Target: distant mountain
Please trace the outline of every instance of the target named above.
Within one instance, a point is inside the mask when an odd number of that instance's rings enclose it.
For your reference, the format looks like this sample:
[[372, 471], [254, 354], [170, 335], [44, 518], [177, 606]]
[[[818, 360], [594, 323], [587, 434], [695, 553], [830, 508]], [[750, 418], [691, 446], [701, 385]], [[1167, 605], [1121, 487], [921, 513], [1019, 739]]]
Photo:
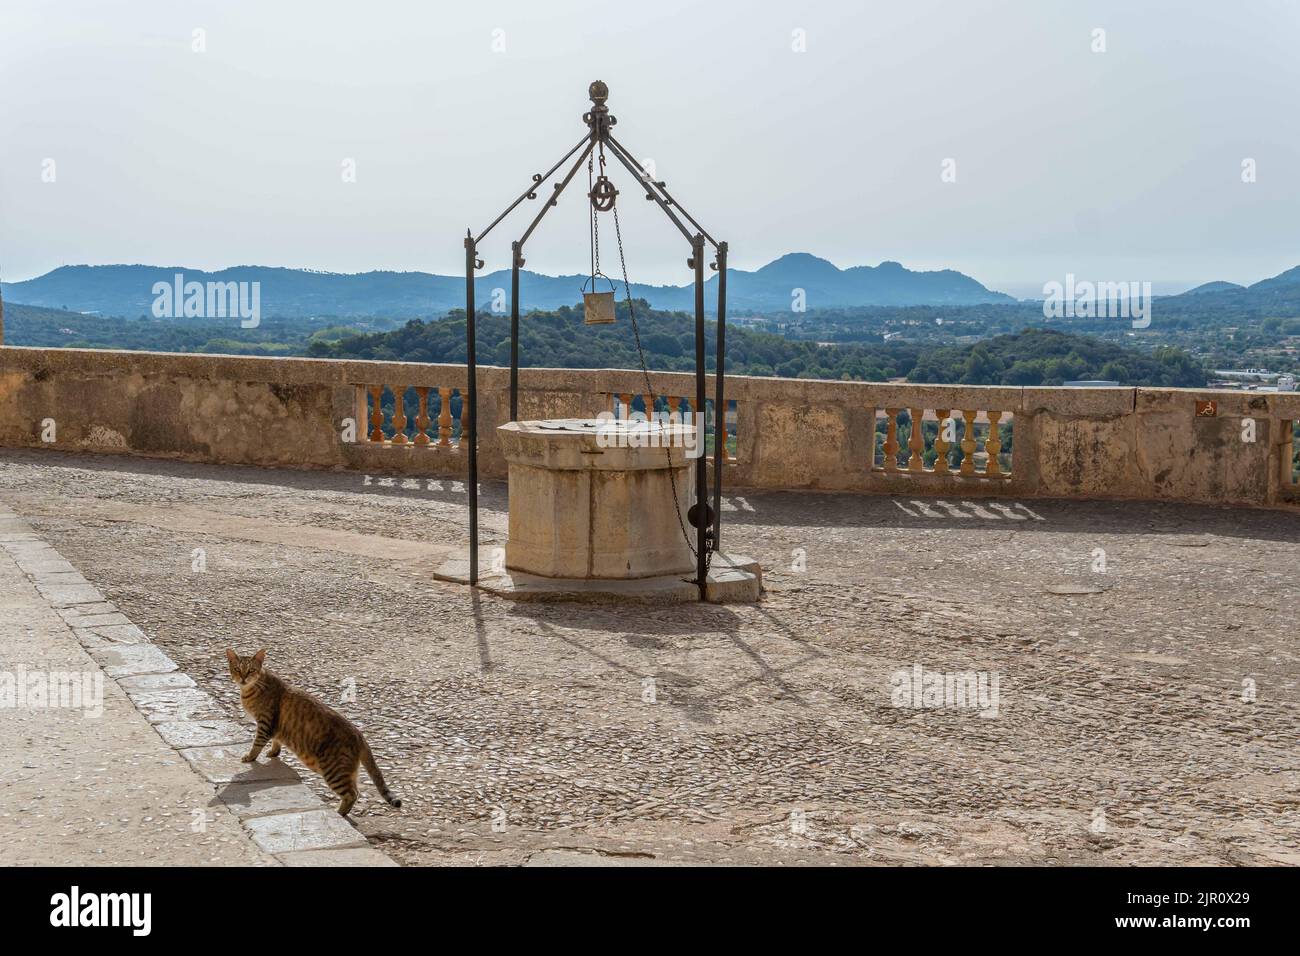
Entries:
[[[464, 278], [415, 272], [377, 272], [346, 274], [257, 266], [241, 266], [210, 273], [186, 268], [137, 265], [64, 266], [31, 280], [0, 284], [0, 292], [7, 302], [129, 318], [152, 315], [155, 283], [172, 284], [177, 273], [183, 273], [186, 282], [259, 282], [261, 314], [268, 317], [369, 316], [403, 319], [441, 315], [464, 305]], [[755, 271], [728, 269], [728, 311], [786, 311], [794, 304], [800, 289], [806, 309], [861, 306], [960, 305], [1015, 302], [1012, 297], [990, 290], [968, 276], [952, 270], [916, 272], [894, 262], [840, 269], [828, 261], [803, 252], [781, 257]], [[520, 298], [524, 310], [551, 309], [579, 302], [585, 275], [548, 276], [525, 270], [520, 273]], [[663, 310], [691, 309], [694, 301], [692, 285], [658, 286], [632, 283], [632, 294]], [[501, 270], [476, 277], [476, 300], [482, 308], [491, 308], [494, 296], [508, 304], [510, 271]], [[715, 303], [717, 275], [709, 276], [707, 299], [711, 312]]]
[[1243, 290], [1246, 288], [1238, 284], [1225, 281], [1211, 281], [1198, 286], [1182, 293], [1184, 295], [1194, 295], [1218, 292], [1237, 291]]
[[728, 302], [739, 308], [760, 311], [790, 310], [795, 289], [804, 289], [808, 309], [861, 306], [962, 305], [1016, 302], [1012, 296], [989, 290], [974, 279], [953, 270], [918, 272], [909, 270], [897, 262], [886, 261], [875, 267], [857, 266], [842, 270], [826, 260], [804, 253], [794, 253], [783, 256], [754, 272], [728, 270]]
[[1251, 292], [1268, 291], [1284, 289], [1294, 290], [1300, 288], [1300, 265], [1275, 276], [1253, 284], [1248, 287]]
[[1167, 304], [1190, 304], [1193, 300], [1198, 309], [1220, 308], [1273, 311], [1280, 310], [1295, 311], [1300, 309], [1300, 265], [1270, 278], [1245, 286], [1223, 281], [1216, 281], [1203, 284], [1176, 296], [1163, 297], [1161, 301]]

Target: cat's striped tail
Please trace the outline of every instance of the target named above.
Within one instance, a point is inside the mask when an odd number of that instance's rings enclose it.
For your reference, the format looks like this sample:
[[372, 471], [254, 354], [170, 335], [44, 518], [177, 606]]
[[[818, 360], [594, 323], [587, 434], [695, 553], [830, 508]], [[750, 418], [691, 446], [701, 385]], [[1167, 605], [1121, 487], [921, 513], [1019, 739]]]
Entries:
[[395, 808], [401, 808], [401, 800], [393, 795], [387, 787], [384, 778], [375, 761], [368, 743], [363, 741], [362, 761], [369, 775], [379, 791], [382, 797], [387, 803]]

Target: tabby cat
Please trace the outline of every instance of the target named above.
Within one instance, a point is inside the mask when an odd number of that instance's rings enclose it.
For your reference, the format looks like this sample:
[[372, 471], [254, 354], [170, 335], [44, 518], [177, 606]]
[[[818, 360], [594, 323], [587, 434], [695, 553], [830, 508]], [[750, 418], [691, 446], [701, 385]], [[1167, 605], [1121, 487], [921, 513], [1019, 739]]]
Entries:
[[231, 677], [239, 685], [243, 707], [257, 721], [257, 733], [251, 749], [242, 762], [255, 762], [267, 743], [271, 743], [269, 758], [278, 758], [282, 744], [287, 745], [307, 767], [321, 774], [329, 786], [342, 800], [337, 811], [346, 817], [358, 797], [357, 781], [359, 764], [363, 763], [384, 800], [393, 807], [401, 807], [401, 801], [390, 792], [362, 734], [349, 720], [309, 694], [291, 687], [263, 667], [267, 649], [261, 650], [251, 657], [240, 657], [231, 649], [226, 650]]

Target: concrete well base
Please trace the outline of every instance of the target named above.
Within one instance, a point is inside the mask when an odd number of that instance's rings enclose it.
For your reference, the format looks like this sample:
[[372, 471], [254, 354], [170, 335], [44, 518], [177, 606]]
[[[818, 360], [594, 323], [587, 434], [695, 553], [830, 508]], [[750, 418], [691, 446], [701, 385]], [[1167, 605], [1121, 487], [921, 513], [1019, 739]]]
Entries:
[[692, 571], [695, 562], [683, 534], [691, 467], [684, 450], [695, 443], [696, 429], [690, 425], [586, 419], [509, 422], [496, 430], [509, 467], [509, 528], [505, 564], [510, 572], [551, 578], [620, 580], [663, 577]]
[[[524, 601], [564, 601], [600, 603], [659, 604], [689, 603], [700, 600], [699, 589], [687, 575], [669, 575], [622, 580], [600, 579], [571, 579], [544, 577], [509, 570], [503, 566], [500, 548], [480, 548], [478, 587], [485, 592], [508, 599]], [[712, 603], [751, 603], [759, 600], [762, 589], [761, 566], [751, 558], [721, 552], [714, 555], [706, 582], [706, 600]], [[435, 580], [468, 585], [469, 551], [465, 549], [453, 554], [434, 573]]]

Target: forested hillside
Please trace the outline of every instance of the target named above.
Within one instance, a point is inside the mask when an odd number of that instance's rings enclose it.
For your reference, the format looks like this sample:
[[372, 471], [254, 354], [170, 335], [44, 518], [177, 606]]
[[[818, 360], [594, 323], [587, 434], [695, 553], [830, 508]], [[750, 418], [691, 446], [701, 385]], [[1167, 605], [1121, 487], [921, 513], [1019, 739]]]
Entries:
[[[727, 335], [728, 370], [734, 374], [875, 381], [904, 377], [913, 382], [1030, 385], [1058, 385], [1069, 379], [1105, 378], [1129, 385], [1198, 386], [1206, 383], [1205, 370], [1182, 349], [1165, 348], [1148, 355], [1088, 337], [1059, 332], [1030, 329], [968, 345], [924, 346], [908, 343], [821, 345], [730, 326]], [[616, 325], [584, 326], [580, 309], [564, 308], [521, 318], [521, 365], [534, 367], [637, 368], [639, 360], [625, 304], [621, 304]], [[310, 345], [307, 354], [327, 357], [462, 363], [465, 359], [464, 312], [433, 322], [413, 321], [393, 332], [345, 337], [333, 343], [319, 342]], [[687, 314], [652, 311], [639, 302], [637, 312], [647, 364], [656, 369], [690, 371], [694, 361], [693, 319]], [[480, 315], [477, 326], [478, 359], [485, 364], [504, 365], [509, 363], [509, 324], [507, 316]], [[708, 341], [713, 341], [714, 324], [708, 323]]]
[[908, 376], [909, 381], [926, 383], [1030, 386], [1037, 385], [1059, 385], [1068, 380], [1101, 379], [1132, 385], [1175, 387], [1203, 387], [1208, 381], [1205, 369], [1190, 355], [1177, 347], [1162, 347], [1147, 355], [1093, 338], [1052, 330], [1026, 329], [1018, 333], [999, 336], [973, 344], [926, 349]]
[[[883, 343], [824, 347], [729, 325], [727, 333], [727, 369], [736, 374], [837, 379], [880, 380], [908, 375], [919, 353], [915, 346], [893, 347]], [[581, 307], [530, 313], [520, 319], [521, 365], [536, 367], [595, 368], [638, 368], [639, 360], [626, 302], [619, 302], [615, 325], [585, 326]], [[412, 321], [392, 332], [345, 338], [335, 343], [315, 343], [308, 350], [308, 355], [336, 357], [433, 362], [464, 362], [466, 357], [464, 312], [460, 309], [441, 321]], [[639, 300], [635, 309], [648, 367], [665, 371], [694, 369], [694, 318], [687, 313], [655, 311]], [[479, 313], [476, 328], [479, 363], [509, 365], [509, 318], [503, 315]], [[709, 368], [713, 368], [712, 345], [716, 323], [708, 322]]]
[[[1066, 380], [1102, 378], [1128, 385], [1201, 386], [1207, 381], [1203, 365], [1181, 348], [1163, 347], [1144, 353], [1095, 338], [1053, 330], [1031, 329], [964, 344], [897, 341], [825, 345], [730, 324], [727, 334], [728, 369], [732, 374], [867, 381], [905, 378], [911, 382], [1056, 386]], [[102, 348], [279, 356], [308, 356], [447, 363], [465, 362], [464, 311], [430, 321], [415, 320], [389, 331], [370, 331], [385, 320], [329, 324], [324, 320], [274, 318], [251, 330], [202, 320], [114, 319], [18, 305], [5, 306], [5, 343], [11, 345]], [[585, 326], [580, 307], [528, 314], [521, 319], [521, 364], [527, 367], [639, 368], [639, 359], [626, 304], [620, 302], [615, 325]], [[635, 308], [647, 363], [651, 369], [689, 371], [694, 365], [694, 318], [688, 313], [651, 310], [642, 300]], [[501, 314], [480, 313], [477, 324], [478, 360], [487, 365], [509, 364], [509, 319]], [[708, 322], [709, 368], [713, 368], [714, 323]]]

